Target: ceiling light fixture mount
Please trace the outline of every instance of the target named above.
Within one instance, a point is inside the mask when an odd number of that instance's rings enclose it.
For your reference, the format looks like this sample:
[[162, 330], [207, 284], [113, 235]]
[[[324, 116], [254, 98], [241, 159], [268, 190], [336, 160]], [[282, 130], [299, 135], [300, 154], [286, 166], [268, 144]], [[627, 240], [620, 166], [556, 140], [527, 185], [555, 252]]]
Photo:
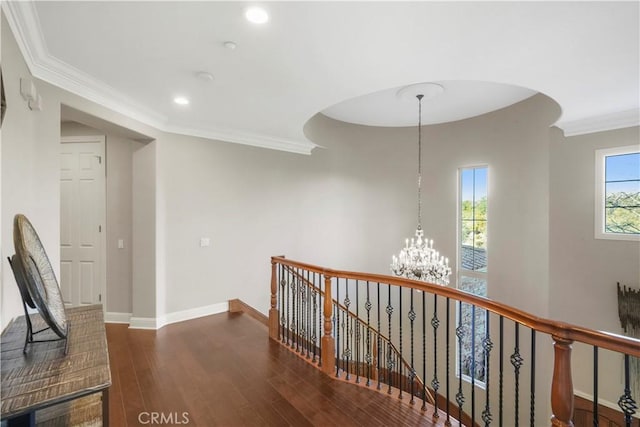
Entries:
[[451, 272], [447, 258], [441, 255], [433, 246], [433, 240], [424, 237], [421, 221], [421, 208], [422, 204], [421, 193], [422, 165], [421, 159], [422, 155], [422, 102], [424, 97], [424, 93], [419, 93], [414, 96], [418, 101], [418, 172], [417, 187], [418, 223], [414, 238], [405, 240], [405, 247], [401, 249], [398, 256], [393, 256], [390, 268], [394, 275], [410, 279], [419, 280], [444, 286], [448, 285]]
[[250, 22], [256, 24], [263, 24], [269, 21], [269, 15], [263, 8], [259, 7], [249, 7], [245, 12], [245, 18]]

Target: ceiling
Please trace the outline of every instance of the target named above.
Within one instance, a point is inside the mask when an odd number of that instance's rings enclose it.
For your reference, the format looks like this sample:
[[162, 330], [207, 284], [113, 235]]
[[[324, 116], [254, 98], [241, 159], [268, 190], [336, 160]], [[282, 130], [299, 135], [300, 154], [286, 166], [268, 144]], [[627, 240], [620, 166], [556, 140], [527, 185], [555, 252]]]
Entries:
[[[392, 102], [398, 87], [421, 82], [439, 82], [447, 89], [441, 97], [434, 98], [430, 118], [425, 109], [425, 123], [458, 120], [463, 109], [472, 115], [496, 109], [538, 92], [553, 98], [564, 112], [558, 123], [568, 135], [639, 124], [640, 65], [639, 2], [263, 2], [271, 19], [264, 25], [249, 24], [243, 17], [247, 2], [53, 2], [3, 2], [2, 6], [33, 75], [161, 130], [304, 153], [315, 147], [303, 134], [304, 124], [318, 112], [355, 122], [394, 126], [416, 124], [415, 103], [403, 110]], [[174, 105], [173, 98], [179, 95], [190, 98], [189, 106]], [[200, 70], [213, 74], [212, 82], [195, 76]], [[236, 49], [225, 48], [224, 41], [234, 41]], [[335, 105], [356, 98], [351, 104]]]

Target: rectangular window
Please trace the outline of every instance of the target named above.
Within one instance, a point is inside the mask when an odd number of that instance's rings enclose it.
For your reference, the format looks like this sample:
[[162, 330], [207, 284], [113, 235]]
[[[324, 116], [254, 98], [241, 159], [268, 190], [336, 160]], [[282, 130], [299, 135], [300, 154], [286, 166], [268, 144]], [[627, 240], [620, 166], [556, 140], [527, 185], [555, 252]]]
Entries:
[[[487, 236], [488, 218], [487, 214], [488, 192], [488, 168], [484, 166], [460, 169], [459, 176], [459, 215], [458, 276], [457, 285], [459, 289], [481, 296], [487, 296]], [[464, 332], [458, 343], [458, 354], [457, 373], [470, 382], [472, 375], [475, 382], [481, 386], [484, 381], [485, 363], [482, 343], [486, 332], [486, 311], [466, 304], [460, 304], [458, 311], [458, 321]]]
[[640, 146], [628, 146], [609, 149], [596, 150], [596, 180], [595, 203], [595, 237], [601, 239], [634, 240], [640, 240]]

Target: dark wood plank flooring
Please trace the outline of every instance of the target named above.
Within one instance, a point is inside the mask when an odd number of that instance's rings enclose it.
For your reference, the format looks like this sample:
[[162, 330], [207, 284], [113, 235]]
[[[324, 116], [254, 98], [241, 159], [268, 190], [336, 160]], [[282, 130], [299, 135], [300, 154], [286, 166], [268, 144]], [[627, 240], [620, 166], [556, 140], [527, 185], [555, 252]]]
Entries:
[[166, 326], [158, 331], [132, 330], [126, 325], [108, 324], [106, 328], [113, 383], [110, 395], [110, 421], [113, 426], [149, 425], [154, 412], [165, 425], [214, 426], [367, 426], [433, 425], [430, 418], [396, 399], [371, 390], [331, 379], [277, 343], [268, 340], [268, 328], [248, 316], [237, 313], [225, 313]]

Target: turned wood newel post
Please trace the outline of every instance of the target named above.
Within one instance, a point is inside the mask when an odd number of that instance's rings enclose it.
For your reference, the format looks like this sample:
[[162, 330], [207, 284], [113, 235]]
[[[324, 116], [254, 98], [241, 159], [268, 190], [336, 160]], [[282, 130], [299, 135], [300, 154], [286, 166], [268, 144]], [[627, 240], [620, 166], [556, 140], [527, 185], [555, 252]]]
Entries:
[[271, 295], [269, 315], [269, 337], [274, 340], [279, 340], [279, 312], [277, 308], [277, 264], [272, 258], [271, 265]]
[[551, 390], [551, 402], [552, 410], [551, 425], [559, 427], [573, 427], [574, 425], [572, 421], [574, 405], [574, 393], [572, 381], [571, 364], [571, 346], [573, 340], [553, 336], [554, 344], [554, 366]]
[[335, 342], [332, 333], [332, 300], [331, 277], [325, 274], [324, 301], [323, 313], [324, 317], [324, 334], [321, 341], [322, 371], [328, 375], [332, 375], [335, 371]]

